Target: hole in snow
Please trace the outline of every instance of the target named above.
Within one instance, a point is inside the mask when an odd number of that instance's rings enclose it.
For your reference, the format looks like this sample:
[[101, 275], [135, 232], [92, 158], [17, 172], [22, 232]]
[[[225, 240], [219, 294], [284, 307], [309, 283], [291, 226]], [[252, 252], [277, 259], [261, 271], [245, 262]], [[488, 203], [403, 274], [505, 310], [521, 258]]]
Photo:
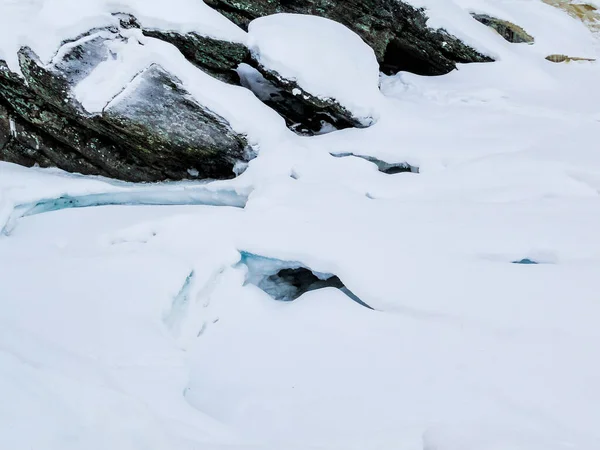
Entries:
[[513, 264], [530, 265], [536, 265], [540, 264], [540, 263], [534, 260], [528, 258], [524, 258], [524, 259], [513, 261], [512, 262]]
[[358, 304], [367, 308], [373, 309], [348, 289], [338, 276], [328, 273], [316, 272], [298, 262], [292, 262], [269, 258], [242, 251], [240, 264], [247, 266], [246, 284], [252, 284], [258, 287], [277, 301], [291, 301], [295, 300], [307, 292], [325, 288], [337, 288]]
[[351, 153], [329, 153], [333, 156], [337, 158], [351, 157], [355, 157], [360, 158], [375, 164], [380, 172], [391, 175], [401, 173], [419, 173], [419, 168], [411, 165], [405, 162], [399, 163], [388, 163], [374, 157], [363, 155], [358, 155]]

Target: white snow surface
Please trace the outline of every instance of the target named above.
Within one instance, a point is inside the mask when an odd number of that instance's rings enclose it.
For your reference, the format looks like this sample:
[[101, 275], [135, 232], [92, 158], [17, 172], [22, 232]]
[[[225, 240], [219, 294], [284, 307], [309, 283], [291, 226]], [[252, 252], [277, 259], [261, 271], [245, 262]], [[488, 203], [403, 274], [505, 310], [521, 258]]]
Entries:
[[[135, 68], [158, 62], [182, 81], [193, 97], [228, 119], [237, 130], [249, 133], [260, 152], [243, 175], [232, 181], [137, 185], [0, 162], [0, 448], [14, 450], [283, 450], [392, 450], [596, 450], [600, 447], [599, 278], [600, 268], [600, 62], [556, 64], [543, 60], [547, 52], [599, 57], [597, 39], [575, 20], [534, 0], [410, 0], [429, 8], [432, 23], [454, 24], [454, 32], [499, 58], [496, 63], [464, 65], [448, 75], [428, 78], [404, 73], [380, 79], [381, 91], [374, 91], [371, 70], [352, 72], [357, 94], [341, 80], [338, 95], [372, 109], [379, 121], [368, 129], [351, 129], [308, 138], [289, 133], [281, 119], [245, 90], [215, 81], [186, 62], [172, 46], [132, 33], [114, 61], [98, 68], [75, 91], [92, 113], [112, 102]], [[19, 45], [28, 44], [49, 63], [61, 40], [113, 20], [107, 12], [133, 12], [163, 23], [244, 41], [245, 34], [198, 2], [90, 2], [0, 0], [0, 51], [10, 64]], [[240, 251], [302, 264], [320, 273], [333, 273], [375, 311], [360, 306], [335, 288], [309, 292], [293, 302], [278, 302], [248, 283]], [[500, 15], [535, 33], [536, 45], [513, 45], [469, 17], [470, 10]], [[274, 60], [329, 96], [335, 84], [304, 48], [305, 68], [288, 59]], [[319, 31], [335, 33], [342, 65], [352, 56], [369, 53], [353, 34], [317, 19]], [[41, 205], [62, 198], [119, 198], [110, 205], [45, 212]], [[334, 158], [330, 153], [352, 153], [419, 167], [421, 173], [383, 174], [371, 162], [355, 157]], [[294, 37], [296, 23], [287, 32], [270, 17], [259, 33]], [[556, 23], [578, 32], [557, 34]], [[525, 259], [537, 261], [537, 265], [512, 264]]]

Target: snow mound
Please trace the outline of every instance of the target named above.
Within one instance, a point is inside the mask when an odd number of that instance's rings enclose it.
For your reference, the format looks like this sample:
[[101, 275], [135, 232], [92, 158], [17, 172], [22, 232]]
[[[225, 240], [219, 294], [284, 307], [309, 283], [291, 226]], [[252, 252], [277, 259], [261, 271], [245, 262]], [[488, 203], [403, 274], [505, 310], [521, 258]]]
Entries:
[[359, 117], [373, 116], [377, 104], [381, 97], [378, 87], [379, 81], [379, 66], [373, 51], [361, 38], [345, 26], [325, 18], [293, 14], [276, 14], [254, 20], [249, 27], [249, 46], [255, 58], [264, 66], [295, 82], [308, 92], [319, 97], [334, 99]]
[[172, 0], [167, 3], [155, 0], [87, 0], [83, 1], [75, 0], [0, 0], [0, 60], [6, 60], [12, 71], [19, 71], [17, 53], [22, 46], [31, 47], [45, 63], [50, 60], [63, 41], [71, 39], [92, 29], [118, 25], [118, 19], [111, 13], [129, 13], [135, 15], [145, 27], [179, 31], [183, 33], [192, 31], [205, 36], [237, 42], [246, 42], [246, 33], [201, 1], [191, 0]]

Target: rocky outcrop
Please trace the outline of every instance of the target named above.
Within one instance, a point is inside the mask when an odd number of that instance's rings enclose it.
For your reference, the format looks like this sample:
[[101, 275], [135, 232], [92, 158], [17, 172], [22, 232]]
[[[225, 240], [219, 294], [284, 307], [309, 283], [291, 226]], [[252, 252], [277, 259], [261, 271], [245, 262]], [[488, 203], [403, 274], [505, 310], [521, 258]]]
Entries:
[[485, 25], [493, 29], [501, 35], [506, 41], [513, 43], [526, 43], [530, 44], [534, 43], [534, 38], [526, 32], [523, 28], [508, 21], [503, 20], [484, 14], [472, 14], [473, 18]]
[[248, 59], [249, 53], [247, 47], [241, 44], [232, 42], [219, 40], [194, 33], [181, 34], [170, 31], [153, 30], [145, 29], [143, 31], [144, 35], [162, 40], [170, 43], [177, 47], [188, 60], [204, 71], [216, 78], [227, 83], [234, 84], [239, 84], [239, 79], [236, 73], [236, 70], [240, 63]]
[[243, 28], [247, 29], [249, 22], [259, 17], [282, 12], [308, 14], [324, 17], [341, 23], [355, 32], [374, 49], [383, 73], [392, 74], [402, 70], [424, 75], [438, 75], [448, 73], [456, 67], [456, 63], [487, 62], [493, 60], [478, 52], [442, 30], [434, 30], [426, 26], [427, 18], [423, 11], [397, 0], [348, 0], [331, 2], [331, 0], [299, 0], [295, 1], [267, 0], [242, 1], [237, 0], [206, 0], [205, 2]]
[[106, 43], [121, 38], [116, 30], [101, 30], [90, 34], [64, 46], [50, 65], [44, 67], [30, 49], [22, 49], [19, 56], [24, 80], [10, 72], [4, 63], [0, 65], [0, 132], [4, 137], [0, 139], [1, 159], [25, 165], [57, 166], [67, 171], [103, 175], [130, 181], [155, 181], [168, 179], [203, 178], [233, 178], [237, 163], [251, 158], [245, 138], [234, 132], [225, 120], [194, 100], [183, 87], [180, 81], [157, 65], [152, 65], [142, 72], [99, 114], [91, 115], [72, 97], [72, 87], [88, 76], [97, 65], [110, 56]]

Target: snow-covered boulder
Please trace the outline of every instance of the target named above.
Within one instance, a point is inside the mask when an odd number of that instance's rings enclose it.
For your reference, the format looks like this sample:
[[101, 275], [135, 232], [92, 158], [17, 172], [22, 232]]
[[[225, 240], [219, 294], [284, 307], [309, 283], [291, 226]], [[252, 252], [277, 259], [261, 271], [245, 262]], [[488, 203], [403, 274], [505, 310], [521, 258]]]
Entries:
[[125, 30], [107, 29], [93, 31], [63, 45], [49, 64], [43, 64], [32, 50], [24, 48], [18, 53], [23, 80], [4, 66], [0, 73], [0, 97], [6, 104], [0, 111], [0, 132], [8, 126], [10, 141], [4, 144], [1, 159], [28, 165], [36, 163], [45, 166], [53, 165], [74, 172], [104, 175], [131, 181], [152, 181], [165, 179], [202, 178], [233, 178], [237, 163], [248, 161], [250, 154], [245, 137], [231, 128], [228, 121], [194, 98], [176, 76], [154, 63], [155, 56], [131, 35], [125, 36]]
[[473, 18], [481, 23], [490, 27], [500, 34], [503, 38], [512, 43], [524, 43], [533, 44], [535, 39], [521, 27], [509, 21], [496, 18], [486, 14], [480, 14], [472, 13]]
[[361, 38], [345, 26], [330, 20], [314, 16], [291, 14], [276, 14], [271, 16], [260, 18], [251, 23], [249, 29], [249, 44], [255, 71], [246, 66], [239, 71], [243, 84], [255, 92], [259, 97], [282, 115], [292, 127], [298, 127], [304, 131], [318, 132], [323, 129], [371, 126], [374, 121], [375, 107], [381, 96], [379, 89], [379, 67], [373, 51]]
[[[438, 75], [448, 73], [456, 67], [456, 63], [489, 62], [491, 58], [480, 53], [446, 32], [428, 27], [427, 20], [424, 10], [413, 7], [408, 2], [397, 0], [343, 0], [338, 1], [322, 0], [305, 0], [301, 1], [279, 0], [205, 0], [205, 3], [217, 10], [246, 30], [253, 19], [278, 13], [290, 13], [316, 15], [336, 21], [352, 29], [373, 49], [383, 71], [389, 74], [406, 71], [424, 75]], [[310, 31], [305, 34], [310, 37]]]

